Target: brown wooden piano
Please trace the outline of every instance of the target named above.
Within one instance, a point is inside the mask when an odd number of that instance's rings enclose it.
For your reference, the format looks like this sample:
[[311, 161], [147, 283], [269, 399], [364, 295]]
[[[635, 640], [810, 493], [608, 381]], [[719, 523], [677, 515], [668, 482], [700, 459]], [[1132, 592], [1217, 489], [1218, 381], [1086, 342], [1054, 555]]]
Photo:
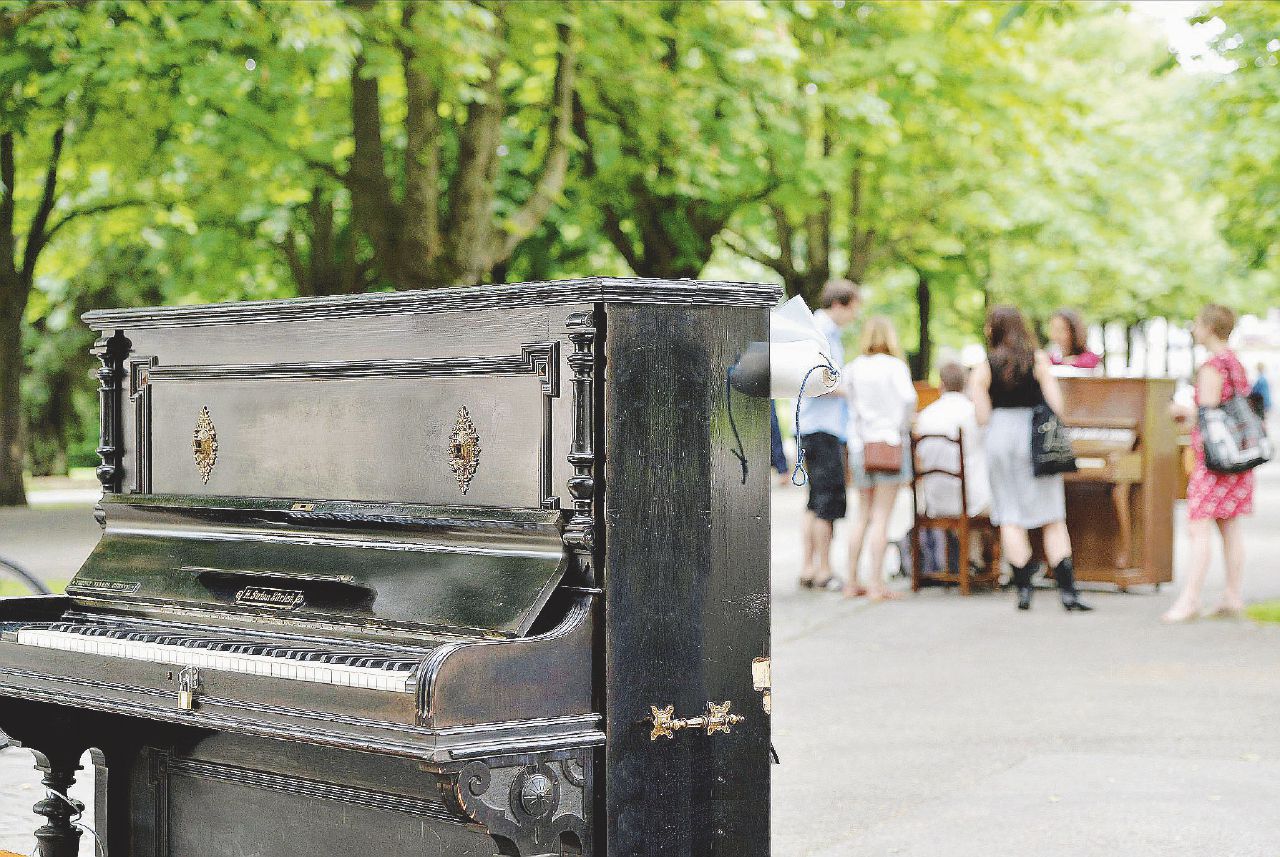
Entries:
[[1113, 583], [1123, 590], [1131, 585], [1164, 583], [1172, 580], [1173, 544], [1173, 507], [1177, 489], [1179, 463], [1176, 427], [1166, 411], [1176, 383], [1172, 379], [1068, 377], [1060, 379], [1065, 399], [1064, 421], [1068, 425], [1080, 470], [1066, 476], [1067, 519], [1073, 543], [1077, 579], [1084, 581]]

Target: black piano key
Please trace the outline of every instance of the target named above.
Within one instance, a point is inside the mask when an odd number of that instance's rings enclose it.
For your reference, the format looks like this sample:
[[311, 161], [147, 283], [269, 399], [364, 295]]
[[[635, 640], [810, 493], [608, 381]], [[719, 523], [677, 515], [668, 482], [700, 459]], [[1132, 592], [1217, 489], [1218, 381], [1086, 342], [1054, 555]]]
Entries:
[[283, 647], [273, 652], [271, 656], [289, 660], [307, 660], [308, 656], [317, 654], [317, 650], [292, 647]]
[[266, 651], [269, 647], [265, 645], [245, 642], [241, 641], [225, 647], [220, 647], [219, 650], [234, 654], [249, 654], [256, 655], [261, 654]]
[[389, 660], [383, 668], [389, 671], [410, 671], [416, 669], [419, 664], [418, 660]]
[[354, 652], [339, 652], [335, 653], [328, 653], [320, 659], [322, 662], [338, 665], [352, 666], [358, 660], [366, 656], [366, 653]]

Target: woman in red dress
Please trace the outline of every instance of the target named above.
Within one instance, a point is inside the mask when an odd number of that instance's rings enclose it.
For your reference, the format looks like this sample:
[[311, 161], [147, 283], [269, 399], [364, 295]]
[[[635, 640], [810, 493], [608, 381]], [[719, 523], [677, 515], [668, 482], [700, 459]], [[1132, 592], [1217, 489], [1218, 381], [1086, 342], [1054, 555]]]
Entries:
[[[1222, 602], [1213, 615], [1231, 617], [1240, 616], [1244, 605], [1242, 592], [1244, 551], [1238, 517], [1253, 513], [1254, 476], [1252, 471], [1233, 474], [1217, 473], [1206, 468], [1202, 438], [1195, 422], [1197, 409], [1175, 403], [1170, 410], [1175, 417], [1194, 421], [1191, 437], [1195, 461], [1189, 480], [1187, 495], [1190, 547], [1190, 564], [1187, 584], [1175, 603], [1162, 617], [1165, 622], [1181, 622], [1196, 618], [1200, 610], [1200, 600], [1211, 557], [1211, 531], [1215, 523], [1222, 539], [1226, 584]], [[1234, 312], [1220, 305], [1208, 305], [1197, 316], [1193, 331], [1196, 342], [1206, 348], [1210, 355], [1196, 375], [1195, 402], [1197, 406], [1214, 407], [1236, 395], [1248, 395], [1249, 387], [1245, 369], [1227, 343], [1235, 322]]]

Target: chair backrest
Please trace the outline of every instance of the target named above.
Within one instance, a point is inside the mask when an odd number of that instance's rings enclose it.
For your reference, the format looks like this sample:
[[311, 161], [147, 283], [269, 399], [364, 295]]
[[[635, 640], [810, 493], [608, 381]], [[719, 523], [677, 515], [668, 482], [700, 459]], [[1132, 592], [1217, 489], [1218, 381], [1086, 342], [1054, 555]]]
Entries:
[[[921, 487], [929, 477], [941, 476], [958, 480], [959, 484], [960, 517], [969, 518], [963, 429], [957, 429], [955, 438], [947, 434], [911, 432], [912, 476], [912, 484], [917, 520], [926, 520], [930, 517], [921, 502]], [[957, 467], [953, 470], [940, 467], [921, 467], [919, 455], [921, 444], [925, 442], [955, 446]]]

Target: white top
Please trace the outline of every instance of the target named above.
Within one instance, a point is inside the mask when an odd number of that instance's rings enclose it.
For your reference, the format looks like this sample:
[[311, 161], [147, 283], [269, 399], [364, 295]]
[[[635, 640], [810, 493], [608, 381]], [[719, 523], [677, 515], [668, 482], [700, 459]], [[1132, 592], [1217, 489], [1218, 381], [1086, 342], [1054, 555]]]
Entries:
[[848, 444], [852, 452], [860, 452], [865, 443], [876, 441], [897, 445], [901, 443], [915, 409], [917, 397], [907, 364], [901, 359], [886, 354], [861, 355], [844, 367], [843, 380], [849, 403], [849, 419]]
[[[978, 424], [974, 403], [961, 392], [946, 392], [936, 401], [922, 410], [916, 418], [915, 431], [919, 435], [933, 434], [956, 438], [963, 431], [966, 497], [970, 516], [985, 513], [990, 505], [990, 488], [981, 428]], [[933, 516], [957, 516], [961, 511], [959, 480], [942, 474], [933, 474], [922, 478], [921, 484], [925, 513]], [[920, 441], [917, 447], [917, 457], [921, 470], [937, 469], [959, 472], [959, 450], [955, 445], [936, 439], [926, 439]]]

